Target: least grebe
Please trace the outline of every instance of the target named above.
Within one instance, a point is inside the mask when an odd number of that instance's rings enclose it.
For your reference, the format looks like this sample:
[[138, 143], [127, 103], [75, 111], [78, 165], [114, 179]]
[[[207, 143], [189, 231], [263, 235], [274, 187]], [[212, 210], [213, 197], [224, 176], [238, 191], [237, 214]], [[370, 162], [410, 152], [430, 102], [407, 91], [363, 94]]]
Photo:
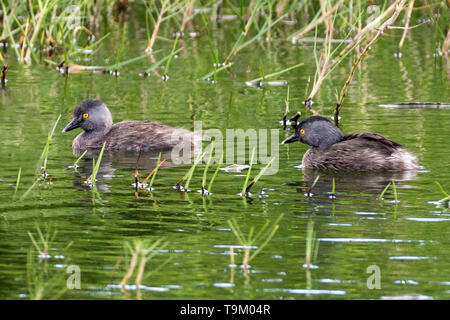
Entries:
[[320, 116], [311, 116], [298, 124], [295, 133], [281, 143], [285, 144], [298, 141], [308, 145], [312, 147], [303, 155], [302, 166], [306, 168], [345, 170], [378, 171], [397, 171], [417, 169], [418, 165], [416, 156], [408, 151], [401, 145], [378, 134], [374, 133], [361, 132], [344, 135], [339, 128], [334, 125], [330, 120]]
[[150, 121], [125, 121], [114, 124], [111, 113], [107, 107], [102, 101], [93, 99], [87, 99], [76, 106], [73, 112], [73, 120], [64, 128], [62, 132], [66, 132], [78, 128], [85, 130], [73, 140], [72, 146], [73, 150], [97, 149], [102, 148], [103, 143], [106, 142], [105, 150], [147, 151], [152, 150], [164, 150], [171, 149], [177, 145], [188, 143], [193, 144], [193, 133], [183, 128], [176, 128]]

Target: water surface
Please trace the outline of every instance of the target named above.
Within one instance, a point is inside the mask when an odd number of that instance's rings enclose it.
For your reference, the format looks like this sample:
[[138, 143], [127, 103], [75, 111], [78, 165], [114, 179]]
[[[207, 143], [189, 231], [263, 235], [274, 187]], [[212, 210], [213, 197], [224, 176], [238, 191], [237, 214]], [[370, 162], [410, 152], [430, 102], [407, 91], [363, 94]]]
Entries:
[[[245, 81], [259, 77], [261, 59], [266, 73], [278, 71], [298, 63], [305, 65], [279, 77], [290, 85], [292, 115], [298, 110], [309, 116], [302, 104], [307, 78], [314, 75], [315, 68], [312, 44], [293, 45], [288, 41], [275, 39], [269, 49], [264, 42], [252, 44], [236, 57], [231, 73], [220, 73], [215, 84], [198, 79], [213, 69], [207, 36], [180, 41], [185, 47], [170, 67], [170, 80], [165, 82], [155, 75], [143, 79], [137, 75], [152, 64], [146, 59], [124, 67], [118, 78], [104, 74], [82, 73], [63, 77], [52, 68], [42, 65], [25, 66], [14, 63], [10, 65], [7, 87], [0, 92], [0, 134], [2, 141], [0, 148], [0, 297], [7, 299], [26, 299], [35, 297], [27, 272], [48, 280], [42, 294], [44, 298], [87, 299], [361, 299], [408, 295], [436, 298], [450, 298], [450, 211], [434, 202], [444, 197], [434, 182], [439, 182], [450, 192], [450, 154], [448, 146], [450, 110], [442, 108], [384, 108], [379, 106], [410, 102], [432, 102], [449, 103], [449, 74], [442, 57], [434, 57], [434, 41], [413, 30], [401, 61], [394, 57], [398, 38], [384, 38], [371, 51], [356, 74], [342, 109], [341, 129], [345, 132], [368, 131], [380, 133], [404, 145], [418, 156], [421, 168], [418, 172], [399, 174], [322, 173], [311, 198], [304, 195], [318, 173], [304, 171], [299, 167], [306, 145], [294, 144], [279, 147], [279, 172], [263, 178], [254, 186], [252, 199], [246, 200], [238, 196], [245, 179], [245, 173], [219, 172], [211, 196], [203, 197], [195, 191], [200, 189], [204, 163], [198, 167], [191, 182], [191, 193], [180, 193], [172, 188], [190, 167], [168, 165], [158, 172], [152, 193], [141, 192], [137, 199], [133, 186], [136, 155], [119, 156], [106, 153], [98, 179], [98, 197], [84, 183], [93, 168], [89, 157], [81, 161], [77, 170], [70, 168], [76, 159], [71, 150], [71, 141], [78, 132], [61, 133], [61, 129], [70, 121], [73, 107], [85, 98], [99, 98], [109, 106], [115, 120], [152, 120], [193, 130], [195, 120], [202, 120], [204, 129], [280, 129], [280, 142], [293, 131], [281, 128], [287, 86], [247, 87]], [[138, 239], [154, 242], [162, 237], [170, 243], [147, 264], [146, 270], [155, 270], [137, 291], [132, 277], [124, 292], [118, 287], [129, 263], [129, 255], [124, 243]], [[242, 268], [243, 250], [227, 222], [234, 217], [244, 233], [261, 228], [267, 220], [273, 221], [284, 213], [273, 239], [252, 261], [247, 272]], [[349, 62], [337, 68], [323, 84], [312, 106], [323, 115], [330, 118], [335, 102], [335, 93], [344, 84], [350, 68]], [[61, 117], [50, 147], [48, 165], [51, 183], [43, 183], [22, 201], [18, 200], [34, 181], [35, 166], [45, 145], [48, 132], [60, 113]], [[39, 240], [36, 225], [44, 232], [57, 230], [47, 258], [39, 257], [27, 232]], [[312, 221], [319, 246], [312, 268], [304, 269], [308, 225]], [[94, 58], [82, 58], [79, 63], [108, 66], [115, 53], [113, 37]], [[141, 55], [147, 45], [143, 35], [136, 34], [137, 40], [127, 41], [124, 59]], [[81, 272], [81, 289], [65, 289], [69, 265], [78, 265]], [[234, 28], [219, 30], [217, 36], [224, 55], [232, 48]], [[369, 289], [367, 267], [377, 265], [381, 273], [381, 289]], [[157, 156], [153, 154], [140, 164], [142, 176], [146, 176], [154, 166]], [[382, 201], [376, 198], [393, 178], [397, 184], [398, 202], [389, 188]], [[12, 198], [19, 167], [23, 172], [16, 200]], [[157, 43], [163, 51], [157, 58], [163, 58], [172, 46], [162, 41]], [[329, 198], [333, 177], [336, 182], [337, 199]], [[231, 265], [229, 248], [233, 248], [235, 266]], [[264, 166], [258, 163], [253, 169], [255, 174]], [[118, 38], [122, 30], [113, 30]]]

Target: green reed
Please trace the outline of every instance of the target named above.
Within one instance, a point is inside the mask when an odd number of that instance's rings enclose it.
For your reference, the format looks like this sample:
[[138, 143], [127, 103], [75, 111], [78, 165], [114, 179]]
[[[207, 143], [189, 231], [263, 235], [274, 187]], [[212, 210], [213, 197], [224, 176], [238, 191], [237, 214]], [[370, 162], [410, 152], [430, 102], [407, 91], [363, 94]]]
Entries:
[[169, 68], [172, 60], [175, 55], [176, 50], [176, 46], [178, 42], [179, 36], [177, 36], [174, 42], [171, 52], [168, 57], [164, 71], [164, 77], [167, 78], [169, 72]]
[[[47, 136], [46, 144], [37, 163], [35, 170], [35, 174], [34, 181], [32, 184], [19, 199], [22, 200], [26, 198], [34, 188], [36, 186], [38, 186], [41, 179], [45, 180], [48, 176], [47, 172], [47, 168], [48, 158], [50, 148], [51, 140], [55, 131], [57, 125], [62, 115], [59, 115], [52, 128]], [[40, 177], [42, 172], [42, 178]]]
[[188, 192], [189, 190], [188, 188], [192, 177], [196, 167], [198, 164], [202, 159], [204, 157], [205, 153], [198, 155], [193, 164], [183, 177], [179, 180], [175, 187], [176, 187], [177, 190], [182, 191], [183, 191], [182, 183], [186, 181], [185, 185], [184, 186], [184, 191]]
[[92, 174], [90, 178], [91, 186], [95, 186], [96, 184], [96, 178], [100, 168], [100, 165], [105, 148], [106, 144], [106, 142], [104, 142], [101, 150], [98, 156], [97, 160], [96, 161], [93, 157], [93, 169]]
[[243, 187], [241, 192], [241, 196], [245, 197], [246, 196], [247, 196], [246, 192], [248, 185], [248, 183], [250, 176], [253, 164], [256, 150], [256, 148], [253, 148], [252, 150], [252, 154], [250, 159], [249, 166], [247, 173], [246, 178], [244, 182]]
[[255, 85], [263, 81], [277, 76], [304, 65], [303, 63], [300, 63], [295, 65], [276, 72], [265, 75], [264, 74], [261, 66], [261, 77], [248, 81], [247, 82], [247, 83]]
[[13, 200], [14, 198], [15, 200], [16, 196], [18, 189], [20, 181], [22, 168], [19, 168], [19, 170], [16, 181], [15, 188], [13, 196]]
[[378, 196], [377, 198], [380, 200], [384, 200], [384, 198], [383, 197], [388, 188], [390, 187], [391, 183], [390, 181]]
[[154, 170], [152, 171], [151, 176], [151, 180], [149, 186], [150, 190], [151, 190], [156, 177], [156, 175], [161, 165], [167, 160], [164, 159], [161, 163], [161, 153], [160, 151], [158, 158], [157, 164]]
[[224, 153], [222, 152], [220, 159], [217, 165], [213, 175], [212, 176], [208, 185], [207, 191], [210, 193], [212, 192], [212, 187], [215, 180], [218, 174], [222, 164], [223, 164], [223, 161]]
[[87, 150], [86, 150], [81, 154], [82, 155], [78, 157], [72, 166], [75, 170], [78, 168], [78, 164], [85, 155], [87, 152]]
[[246, 196], [250, 194], [251, 189], [258, 181], [264, 174], [266, 170], [270, 167], [275, 157], [272, 157], [270, 161], [266, 164], [267, 165], [260, 170], [260, 171], [247, 186], [245, 190], [245, 194]]
[[320, 175], [317, 175], [311, 186], [308, 188], [305, 194], [307, 197], [311, 197], [312, 195], [312, 193], [311, 192], [317, 183], [320, 177]]

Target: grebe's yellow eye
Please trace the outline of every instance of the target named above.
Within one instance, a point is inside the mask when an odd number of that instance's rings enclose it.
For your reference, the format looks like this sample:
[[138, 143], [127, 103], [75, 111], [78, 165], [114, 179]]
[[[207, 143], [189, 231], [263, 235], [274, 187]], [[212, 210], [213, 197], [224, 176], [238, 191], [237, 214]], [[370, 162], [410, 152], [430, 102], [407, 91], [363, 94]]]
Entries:
[[81, 116], [85, 119], [87, 119], [89, 116], [89, 114], [87, 113], [85, 113]]
[[301, 135], [304, 135], [305, 134], [305, 130], [303, 129], [301, 129], [300, 132]]

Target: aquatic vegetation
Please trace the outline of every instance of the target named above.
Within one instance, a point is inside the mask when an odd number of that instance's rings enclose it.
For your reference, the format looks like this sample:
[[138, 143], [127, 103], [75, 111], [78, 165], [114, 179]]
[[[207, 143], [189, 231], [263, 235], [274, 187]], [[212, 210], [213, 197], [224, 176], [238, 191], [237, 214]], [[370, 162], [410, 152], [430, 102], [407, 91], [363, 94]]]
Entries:
[[39, 226], [40, 225], [36, 225], [36, 229], [39, 236], [41, 246], [38, 243], [31, 232], [27, 232], [34, 246], [38, 252], [41, 259], [47, 259], [50, 257], [49, 253], [49, 249], [56, 236], [57, 232], [57, 230], [55, 230], [52, 234], [50, 226], [47, 230], [45, 237], [41, 230]]
[[305, 264], [302, 266], [308, 270], [311, 268], [316, 267], [311, 263], [314, 263], [317, 258], [319, 247], [320, 241], [316, 237], [316, 233], [314, 230], [314, 223], [311, 219], [308, 223], [307, 228], [306, 242], [305, 257]]
[[[57, 230], [52, 231], [51, 225], [47, 225], [45, 235], [42, 231], [39, 225], [36, 223], [36, 230], [39, 237], [39, 241], [37, 241], [31, 232], [27, 232], [35, 248], [39, 254], [39, 258], [45, 260], [50, 258], [49, 250], [53, 243], [57, 234]], [[71, 241], [66, 245], [67, 246], [60, 251], [63, 252], [69, 248], [70, 248], [74, 241]]]
[[106, 142], [104, 142], [101, 150], [98, 156], [97, 160], [96, 161], [93, 157], [93, 168], [91, 176], [88, 177], [85, 182], [88, 185], [92, 187], [95, 187], [96, 183], [96, 178], [100, 168], [100, 165], [105, 148], [106, 144]]
[[22, 168], [19, 168], [19, 171], [17, 177], [15, 188], [13, 196], [14, 200], [16, 198], [17, 192], [19, 185], [20, 181], [21, 173]]
[[[200, 162], [203, 158], [205, 154], [205, 151], [202, 155], [198, 155], [193, 164], [183, 177], [180, 179], [174, 188], [179, 191], [187, 192], [191, 191], [188, 188], [192, 177], [196, 167]], [[186, 181], [185, 185], [183, 187], [182, 184], [184, 182]]]
[[[46, 180], [47, 178], [52, 179], [52, 176], [49, 176], [47, 172], [47, 165], [50, 146], [51, 140], [55, 131], [57, 125], [62, 115], [59, 115], [52, 128], [48, 134], [46, 144], [42, 152], [39, 160], [37, 163], [35, 171], [35, 179], [33, 183], [20, 198], [20, 200], [25, 199], [35, 186], [39, 186], [39, 182], [42, 180]], [[15, 195], [17, 191], [18, 185], [16, 183]]]
[[379, 195], [378, 194], [377, 199], [381, 200], [385, 200], [384, 199], [383, 197], [385, 193], [391, 184], [391, 182], [389, 182]]
[[165, 158], [162, 162], [161, 159], [161, 153], [159, 153], [159, 155], [156, 167], [152, 170], [152, 172], [148, 175], [146, 179], [145, 178], [143, 184], [147, 184], [146, 183], [151, 176], [151, 180], [149, 186], [150, 190], [152, 190], [152, 187], [157, 174], [158, 170], [163, 163], [167, 160]]
[[62, 272], [58, 274], [53, 271], [49, 271], [46, 265], [40, 264], [36, 265], [34, 256], [34, 252], [32, 248], [30, 248], [27, 255], [26, 274], [26, 280], [28, 292], [28, 297], [30, 300], [53, 299], [58, 299], [66, 292], [67, 288], [65, 280], [66, 274]]
[[[161, 165], [162, 165], [166, 162], [165, 158], [162, 162], [161, 159], [161, 153], [160, 151], [158, 158], [156, 166], [147, 176], [142, 182], [143, 183], [139, 182], [139, 173], [137, 168], [136, 166], [135, 173], [135, 182], [136, 194], [138, 191], [138, 189], [143, 189], [148, 191], [152, 191], [154, 190], [152, 187], [158, 171]], [[151, 177], [150, 183], [148, 185], [148, 181]], [[137, 167], [137, 162], [136, 165]]]
[[212, 192], [212, 187], [215, 180], [217, 176], [223, 162], [223, 160], [224, 154], [222, 153], [221, 157], [216, 167], [216, 170], [214, 172], [213, 176], [212, 176], [208, 185], [207, 192], [210, 193]]
[[335, 179], [333, 176], [332, 181], [332, 189], [331, 193], [329, 197], [332, 199], [335, 199], [336, 198], [335, 183]]
[[[242, 261], [242, 265], [246, 271], [247, 270], [251, 261], [261, 252], [274, 236], [279, 227], [278, 224], [285, 214], [281, 214], [271, 223], [268, 219], [265, 223], [255, 235], [255, 227], [251, 226], [247, 235], [244, 234], [239, 226], [239, 225], [235, 217], [229, 220], [228, 219], [228, 224], [239, 243], [244, 249], [244, 256]], [[253, 248], [254, 250], [256, 246], [257, 248], [251, 255], [250, 253]], [[234, 260], [231, 261], [234, 263]]]
[[249, 163], [250, 166], [247, 172], [246, 178], [244, 183], [243, 186], [242, 190], [240, 194], [242, 196], [247, 196], [246, 190], [247, 190], [248, 183], [252, 167], [253, 163], [254, 163], [255, 151], [256, 153], [256, 148], [253, 148], [251, 156]]
[[261, 85], [265, 84], [265, 80], [272, 78], [289, 71], [304, 65], [303, 63], [300, 63], [295, 65], [279, 71], [266, 75], [263, 74], [260, 78], [257, 78], [246, 82], [247, 85], [250, 86], [263, 86]]
[[204, 169], [202, 180], [202, 185], [201, 194], [204, 195], [210, 195], [211, 193], [210, 191], [212, 187], [214, 181], [219, 171], [221, 165], [223, 161], [223, 153], [222, 151], [221, 157], [214, 173], [211, 179], [209, 184], [208, 189], [206, 188], [207, 176], [208, 171], [212, 158], [213, 153], [215, 149], [214, 148], [214, 141], [210, 146], [210, 154], [208, 160]]
[[444, 198], [438, 201], [437, 202], [438, 205], [449, 207], [450, 205], [450, 196], [443, 188], [439, 182], [436, 182], [441, 192], [444, 196]]
[[162, 238], [161, 238], [153, 242], [146, 240], [136, 240], [129, 242], [125, 242], [125, 247], [131, 256], [127, 270], [120, 283], [120, 287], [124, 289], [128, 282], [134, 275], [137, 267], [135, 279], [135, 284], [138, 289], [144, 280], [149, 277], [152, 273], [156, 272], [165, 266], [171, 259], [171, 256], [163, 263], [159, 265], [155, 268], [149, 271], [145, 272], [145, 268], [152, 258], [168, 246], [169, 242]]
[[179, 37], [177, 36], [175, 40], [173, 45], [172, 50], [169, 55], [167, 60], [166, 65], [164, 69], [164, 73], [163, 78], [166, 82], [167, 81], [169, 77], [168, 76], [169, 68], [172, 60], [175, 55], [175, 52], [178, 52], [175, 50], [178, 42]]
[[76, 160], [72, 166], [74, 170], [75, 169], [76, 170], [78, 168], [78, 164], [85, 155], [86, 155], [87, 151], [86, 149]]
[[340, 111], [345, 98], [347, 94], [348, 87], [352, 80], [357, 67], [361, 62], [364, 57], [367, 53], [373, 46], [378, 40], [383, 33], [395, 22], [398, 17], [404, 6], [408, 0], [396, 0], [392, 6], [394, 6], [394, 11], [389, 19], [388, 19], [379, 27], [377, 32], [354, 61], [349, 75], [342, 89], [334, 111], [334, 119], [337, 125], [338, 124]]
[[317, 175], [312, 184], [307, 190], [305, 193], [306, 198], [307, 197], [311, 197], [313, 196], [312, 191], [317, 183], [320, 177], [320, 175]]
[[260, 171], [251, 182], [247, 184], [249, 175], [250, 175], [250, 169], [249, 169], [247, 177], [245, 184], [245, 190], [243, 194], [247, 197], [251, 195], [250, 194], [251, 189], [259, 180], [264, 174], [266, 170], [270, 167], [275, 157], [272, 157], [270, 161], [266, 164], [267, 165], [260, 170]]
[[[31, 232], [27, 232], [31, 240], [34, 247], [37, 251], [40, 262], [45, 262], [36, 265], [35, 260], [35, 253], [33, 248], [29, 248], [27, 256], [26, 273], [26, 279], [28, 290], [28, 298], [33, 300], [48, 299], [57, 299], [67, 290], [66, 279], [66, 274], [63, 272], [59, 273], [55, 273], [55, 270], [49, 269], [48, 263], [48, 259], [52, 258], [49, 252], [50, 248], [52, 247], [57, 234], [57, 230], [53, 231], [50, 225], [47, 225], [45, 233], [41, 230], [40, 226], [36, 223], [36, 229], [38, 236], [37, 241]], [[61, 253], [52, 257], [60, 259], [64, 258], [64, 256], [60, 254], [72, 247], [73, 241], [71, 241], [62, 249], [58, 251]]]
[[377, 197], [377, 199], [382, 200], [384, 200], [384, 195], [390, 186], [392, 185], [392, 189], [394, 197], [394, 203], [398, 203], [399, 202], [398, 199], [397, 191], [396, 187], [395, 182], [394, 180], [391, 180]]

